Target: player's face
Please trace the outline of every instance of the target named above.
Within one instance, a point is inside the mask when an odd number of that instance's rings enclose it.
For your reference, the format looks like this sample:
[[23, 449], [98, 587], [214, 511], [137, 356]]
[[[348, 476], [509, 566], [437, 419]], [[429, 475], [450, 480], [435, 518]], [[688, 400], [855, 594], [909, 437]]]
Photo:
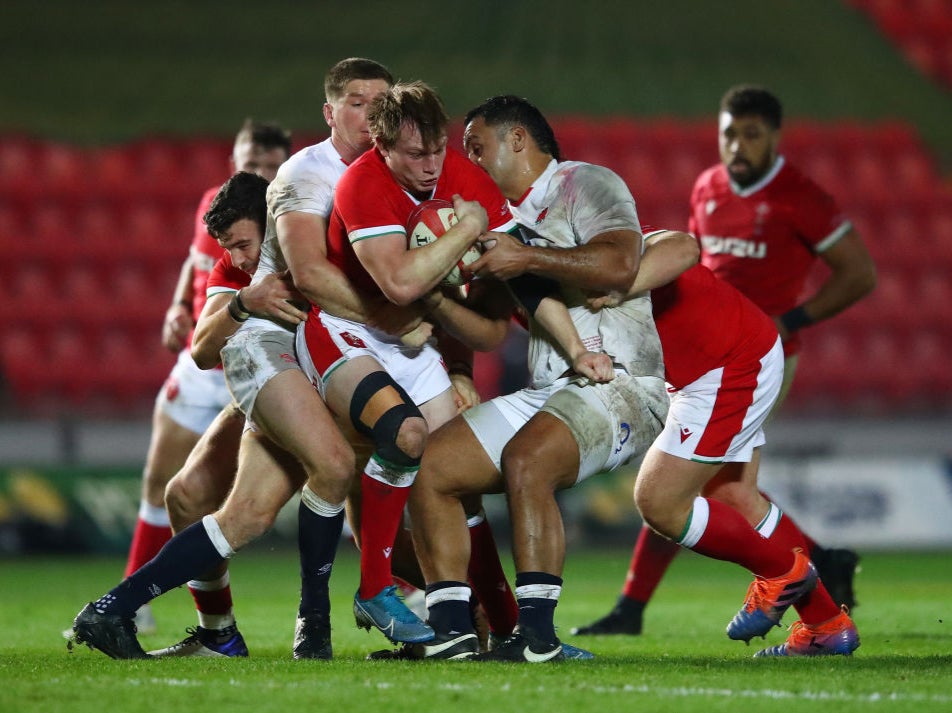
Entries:
[[367, 111], [373, 100], [389, 88], [389, 84], [382, 79], [352, 80], [346, 84], [343, 96], [339, 99], [324, 105], [325, 118], [334, 135], [334, 143], [345, 160], [352, 160], [370, 148], [373, 143], [367, 123]]
[[756, 115], [736, 116], [723, 111], [720, 116], [719, 144], [720, 156], [732, 179], [741, 186], [749, 186], [759, 180], [770, 168], [776, 159], [780, 130], [771, 128], [763, 118]]
[[444, 134], [436, 144], [425, 147], [417, 125], [403, 124], [399, 138], [394, 146], [388, 149], [380, 147], [380, 151], [394, 178], [401, 187], [420, 199], [428, 198], [435, 188], [442, 171], [446, 155], [447, 138]]
[[273, 180], [280, 166], [288, 157], [284, 149], [278, 147], [267, 149], [250, 141], [245, 141], [235, 145], [232, 158], [234, 171], [240, 171], [254, 173], [264, 178], [269, 182]]
[[487, 125], [482, 117], [476, 117], [465, 128], [463, 141], [465, 150], [470, 161], [485, 170], [498, 185], [502, 186], [508, 183], [508, 178], [514, 166], [514, 156], [508, 144], [505, 140], [505, 136], [501, 137], [498, 129]]
[[223, 235], [218, 241], [223, 248], [229, 252], [234, 266], [251, 275], [255, 272], [259, 261], [262, 236], [258, 223], [253, 220], [244, 218], [237, 221]]

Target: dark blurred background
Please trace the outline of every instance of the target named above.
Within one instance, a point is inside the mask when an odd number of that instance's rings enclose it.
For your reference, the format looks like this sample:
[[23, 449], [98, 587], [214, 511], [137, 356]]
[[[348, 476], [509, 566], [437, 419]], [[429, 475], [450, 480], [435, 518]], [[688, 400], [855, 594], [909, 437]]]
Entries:
[[[879, 285], [874, 294], [835, 319], [808, 331], [796, 385], [767, 438], [776, 463], [894, 458], [899, 465], [921, 460], [945, 469], [952, 417], [952, 112], [952, 3], [948, 0], [834, 0], [611, 2], [331, 2], [44, 2], [6, 1], [0, 14], [0, 334], [0, 523], [28, 518], [68, 523], [77, 502], [115, 499], [93, 516], [119, 534], [135, 514], [138, 472], [145, 454], [152, 402], [174, 360], [159, 344], [161, 321], [190, 241], [195, 208], [203, 191], [226, 178], [232, 138], [245, 117], [278, 121], [293, 130], [296, 149], [328, 135], [321, 114], [324, 71], [343, 56], [364, 55], [384, 62], [402, 79], [423, 79], [439, 89], [455, 122], [452, 141], [458, 141], [464, 111], [490, 95], [511, 92], [529, 97], [552, 121], [567, 157], [610, 165], [630, 184], [643, 222], [684, 229], [690, 188], [699, 171], [717, 161], [716, 106], [725, 88], [740, 81], [766, 84], [783, 100], [787, 119], [781, 149], [841, 202], [878, 262]], [[624, 475], [566, 504], [582, 523], [624, 520], [632, 514]], [[522, 355], [517, 347], [478, 360], [478, 382], [486, 398], [519, 382]]]

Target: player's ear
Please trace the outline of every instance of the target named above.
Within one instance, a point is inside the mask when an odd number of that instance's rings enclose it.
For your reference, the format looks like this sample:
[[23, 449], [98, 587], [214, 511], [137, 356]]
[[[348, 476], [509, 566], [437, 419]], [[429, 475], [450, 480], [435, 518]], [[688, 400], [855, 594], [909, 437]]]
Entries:
[[325, 102], [322, 109], [324, 119], [330, 128], [333, 128], [333, 107], [329, 102]]
[[511, 128], [507, 137], [513, 151], [521, 151], [526, 148], [527, 140], [527, 133], [524, 127], [517, 125]]

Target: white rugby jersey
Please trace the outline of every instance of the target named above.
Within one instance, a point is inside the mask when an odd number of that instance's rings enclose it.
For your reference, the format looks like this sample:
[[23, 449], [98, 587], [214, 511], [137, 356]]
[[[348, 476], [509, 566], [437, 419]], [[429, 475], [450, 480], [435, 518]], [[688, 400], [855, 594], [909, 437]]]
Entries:
[[[268, 210], [266, 231], [261, 247], [259, 263], [251, 284], [259, 283], [267, 274], [285, 272], [288, 268], [277, 238], [276, 219], [285, 213], [299, 211], [316, 215], [326, 219], [330, 216], [333, 205], [334, 188], [347, 166], [329, 139], [303, 149], [292, 156], [280, 167], [276, 176], [267, 189]], [[245, 324], [249, 327], [283, 330], [288, 328], [268, 319], [252, 317]]]
[[[624, 182], [609, 169], [591, 164], [571, 161], [559, 163], [553, 160], [518, 203], [510, 203], [510, 209], [519, 226], [523, 242], [538, 247], [571, 248], [586, 244], [595, 236], [609, 231], [625, 229], [641, 232], [634, 199]], [[587, 308], [584, 294], [577, 288], [562, 286], [561, 293], [580, 337], [589, 350], [608, 353], [616, 364], [632, 375], [663, 377], [664, 371], [660, 341], [652, 316], [650, 297], [646, 295], [626, 300], [621, 305], [593, 312]], [[533, 388], [550, 384], [571, 367], [562, 351], [541, 326], [530, 319], [529, 366]]]

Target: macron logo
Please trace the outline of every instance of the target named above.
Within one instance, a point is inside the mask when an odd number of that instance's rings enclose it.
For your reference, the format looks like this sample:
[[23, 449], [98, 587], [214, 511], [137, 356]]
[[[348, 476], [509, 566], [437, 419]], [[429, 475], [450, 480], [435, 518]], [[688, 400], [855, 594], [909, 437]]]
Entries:
[[392, 547], [387, 547], [383, 549], [383, 553], [385, 557], [385, 558], [389, 559], [392, 551]]
[[682, 425], [679, 429], [681, 443], [683, 443], [689, 438], [693, 435], [693, 432], [688, 428]]

